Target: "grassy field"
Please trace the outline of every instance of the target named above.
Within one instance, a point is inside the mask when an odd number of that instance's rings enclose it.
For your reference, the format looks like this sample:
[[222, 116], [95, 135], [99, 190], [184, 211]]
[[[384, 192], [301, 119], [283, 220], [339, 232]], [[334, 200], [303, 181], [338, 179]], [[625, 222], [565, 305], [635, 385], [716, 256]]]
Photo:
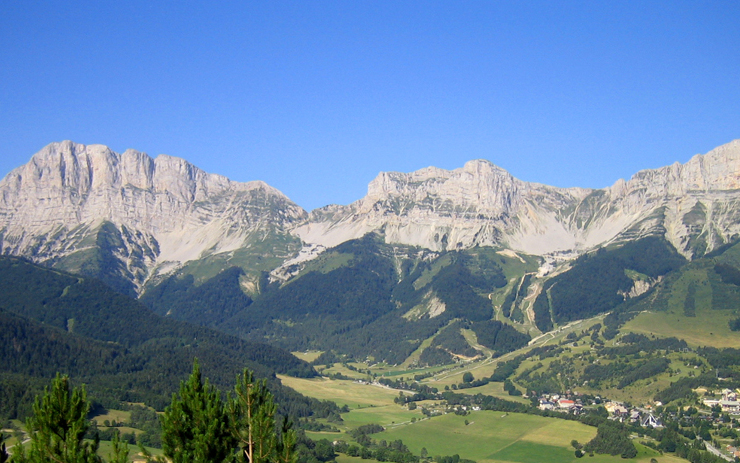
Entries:
[[323, 352], [324, 351], [309, 351], [307, 352], [292, 352], [292, 354], [298, 358], [307, 362], [311, 362], [320, 356]]
[[348, 413], [342, 415], [345, 426], [349, 429], [355, 428], [365, 424], [379, 424], [387, 428], [394, 427], [410, 423], [413, 417], [418, 420], [424, 417], [419, 409], [411, 411], [404, 407], [394, 404], [389, 405], [369, 407], [358, 409], [353, 409]]
[[127, 411], [115, 410], [107, 410], [107, 413], [94, 416], [92, 418], [93, 421], [96, 421], [98, 426], [104, 426], [104, 422], [107, 420], [112, 423], [114, 421], [119, 422], [130, 422], [131, 412]]
[[[399, 438], [417, 455], [424, 446], [431, 455], [449, 455], [458, 454], [462, 457], [475, 460], [480, 463], [516, 462], [523, 463], [572, 462], [581, 461], [575, 457], [574, 450], [569, 443], [574, 439], [582, 443], [587, 442], [597, 434], [595, 428], [575, 422], [522, 414], [482, 411], [472, 413], [466, 417], [449, 414], [403, 426], [389, 429], [373, 436], [378, 439], [394, 440]], [[662, 456], [648, 448], [639, 445], [640, 454], [634, 462], [647, 463], [652, 458], [657, 458], [659, 462], [679, 462], [684, 460]], [[619, 456], [595, 455], [582, 461], [602, 463], [623, 461]]]
[[740, 333], [729, 331], [728, 320], [737, 317], [728, 311], [723, 311], [697, 308], [696, 317], [687, 317], [681, 312], [643, 312], [625, 325], [621, 332], [634, 332], [649, 335], [655, 334], [660, 337], [676, 337], [685, 340], [690, 346], [711, 346], [719, 348], [729, 347], [740, 348]]
[[[101, 441], [98, 451], [98, 455], [102, 456], [105, 461], [108, 461], [108, 457], [112, 454], [112, 446], [111, 442], [107, 441]], [[138, 446], [129, 444], [129, 461], [144, 461], [142, 457], [140, 457], [140, 452]], [[151, 448], [147, 447], [147, 449], [152, 455], [157, 456], [162, 456], [162, 449]]]
[[323, 400], [332, 400], [340, 406], [346, 405], [352, 409], [370, 406], [385, 406], [391, 404], [398, 395], [398, 391], [376, 386], [362, 384], [347, 380], [332, 380], [325, 378], [303, 379], [277, 375], [286, 386], [290, 387], [303, 394]]
[[[348, 381], [321, 379], [299, 379], [280, 376], [281, 380], [287, 385], [307, 395], [321, 399], [332, 400], [340, 405], [347, 404], [351, 412], [342, 414], [344, 423], [339, 427], [345, 431], [369, 423], [379, 424], [387, 428], [384, 432], [373, 435], [374, 439], [392, 441], [400, 438], [416, 456], [425, 447], [430, 456], [458, 454], [462, 457], [474, 460], [480, 463], [535, 463], [587, 461], [591, 463], [616, 463], [623, 460], [618, 456], [598, 455], [581, 460], [576, 458], [570, 443], [573, 439], [585, 444], [595, 436], [596, 428], [576, 422], [523, 414], [484, 411], [474, 412], [466, 416], [448, 414], [425, 419], [419, 409], [411, 411], [392, 402], [399, 393], [387, 389]], [[654, 457], [661, 463], [678, 463], [686, 460], [662, 455], [638, 444], [639, 457], [631, 461], [638, 463], [647, 463]], [[343, 440], [351, 442], [351, 437], [345, 433], [309, 432], [308, 436], [313, 439]], [[483, 387], [506, 397], [500, 384], [490, 384]], [[337, 463], [354, 463], [359, 459], [341, 455]]]
[[487, 395], [515, 402], [526, 403], [530, 403], [530, 401], [520, 396], [512, 396], [503, 390], [503, 383], [499, 382], [493, 382], [486, 385], [478, 387], [465, 389], [459, 392], [472, 395], [479, 394]]
[[[417, 455], [424, 446], [430, 455], [449, 455], [458, 454], [462, 457], [480, 461], [507, 460], [495, 455], [520, 442], [519, 446], [532, 450], [538, 446], [548, 447], [550, 452], [554, 452], [561, 457], [575, 458], [570, 447], [570, 441], [574, 439], [584, 443], [596, 436], [596, 429], [579, 423], [522, 414], [506, 414], [502, 412], [482, 411], [472, 413], [466, 417], [448, 414], [401, 427], [392, 428], [374, 436], [379, 439], [393, 440], [400, 439]], [[527, 461], [544, 461], [535, 458]], [[465, 425], [466, 420], [471, 424]]]
[[[336, 363], [330, 368], [326, 368], [322, 366], [317, 366], [316, 369], [324, 376], [328, 376], [337, 373], [339, 373], [349, 378], [366, 380], [368, 377], [367, 373], [360, 372], [355, 370], [352, 370], [340, 363]], [[365, 370], [368, 367], [364, 364], [358, 363], [350, 363], [347, 365], [353, 366], [357, 368]]]

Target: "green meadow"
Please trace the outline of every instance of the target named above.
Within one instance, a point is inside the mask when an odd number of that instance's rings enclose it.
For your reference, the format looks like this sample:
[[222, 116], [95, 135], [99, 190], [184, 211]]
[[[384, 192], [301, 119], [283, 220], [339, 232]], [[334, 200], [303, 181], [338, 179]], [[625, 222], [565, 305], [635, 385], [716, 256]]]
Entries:
[[[522, 414], [487, 411], [478, 411], [465, 416], [450, 414], [435, 417], [404, 426], [394, 427], [373, 436], [377, 439], [393, 440], [400, 439], [417, 455], [425, 447], [431, 456], [459, 454], [463, 458], [471, 459], [481, 463], [515, 462], [522, 463], [573, 462], [579, 461], [595, 463], [615, 463], [623, 460], [618, 456], [599, 455], [576, 458], [570, 443], [574, 439], [584, 444], [596, 436], [596, 429], [578, 422]], [[679, 462], [684, 460], [662, 456], [652, 450], [638, 444], [639, 456], [633, 462], [647, 463], [654, 457], [660, 462]]]
[[730, 311], [713, 310], [708, 308], [696, 307], [696, 317], [686, 317], [682, 311], [674, 310], [666, 312], [643, 312], [625, 325], [621, 332], [634, 332], [649, 335], [655, 335], [661, 337], [677, 337], [686, 341], [690, 346], [711, 346], [719, 348], [731, 347], [736, 348], [740, 347], [740, 334], [730, 331], [728, 321], [738, 316]]
[[278, 375], [283, 384], [303, 394], [322, 400], [332, 400], [340, 406], [347, 405], [351, 410], [360, 407], [394, 405], [393, 401], [398, 395], [398, 391], [378, 386], [357, 383], [349, 380], [333, 380], [326, 378], [320, 378], [304, 379]]
[[[458, 454], [462, 457], [479, 461], [547, 461], [539, 458], [543, 455], [557, 455], [558, 459], [549, 461], [570, 461], [561, 459], [575, 458], [570, 442], [574, 439], [584, 443], [595, 437], [596, 429], [577, 422], [561, 420], [530, 415], [489, 411], [478, 411], [462, 417], [451, 413], [401, 427], [391, 428], [373, 437], [388, 440], [401, 439], [416, 455], [425, 447], [430, 455], [449, 455]], [[528, 460], [517, 459], [511, 460], [508, 455], [522, 452], [527, 453], [531, 451], [533, 458]]]
[[[344, 440], [350, 442], [354, 440], [345, 432], [365, 424], [379, 424], [387, 428], [383, 432], [372, 435], [372, 439], [389, 441], [401, 439], [416, 456], [425, 448], [430, 456], [456, 454], [479, 463], [586, 463], [617, 463], [624, 460], [619, 456], [599, 455], [576, 458], [570, 443], [573, 439], [584, 444], [596, 436], [596, 428], [577, 422], [524, 414], [489, 411], [475, 411], [465, 416], [461, 416], [450, 413], [429, 418], [423, 416], [420, 412], [421, 405], [434, 409], [432, 401], [421, 403], [419, 409], [411, 411], [392, 402], [399, 394], [395, 391], [345, 380], [315, 379], [301, 379], [279, 376], [283, 383], [306, 395], [326, 400], [332, 400], [341, 406], [347, 404], [351, 411], [343, 414], [342, 433], [308, 432], [308, 436], [313, 439]], [[637, 463], [649, 463], [653, 457], [660, 463], [678, 463], [687, 461], [675, 457], [662, 455], [637, 443], [638, 457], [629, 461]], [[359, 463], [359, 459], [342, 455], [337, 458], [338, 463]], [[492, 390], [488, 392], [504, 393]]]

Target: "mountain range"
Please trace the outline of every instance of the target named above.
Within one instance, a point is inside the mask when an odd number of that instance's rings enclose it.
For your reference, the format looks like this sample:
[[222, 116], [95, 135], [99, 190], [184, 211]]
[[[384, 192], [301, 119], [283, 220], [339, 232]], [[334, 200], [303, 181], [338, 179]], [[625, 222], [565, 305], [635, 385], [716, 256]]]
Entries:
[[[0, 253], [24, 258], [56, 269], [99, 278], [120, 293], [139, 298], [155, 312], [251, 339], [268, 340], [288, 348], [320, 348], [396, 362], [419, 358], [421, 342], [451, 326], [455, 332], [471, 331], [495, 350], [512, 348], [556, 325], [607, 311], [654, 288], [667, 273], [735, 241], [740, 235], [740, 139], [679, 164], [642, 171], [605, 189], [560, 188], [521, 181], [486, 160], [474, 160], [452, 171], [429, 167], [412, 173], [384, 172], [369, 183], [367, 196], [349, 205], [330, 205], [307, 212], [273, 187], [259, 181], [242, 183], [202, 171], [185, 160], [165, 155], [154, 158], [132, 149], [119, 154], [102, 145], [82, 145], [67, 141], [50, 144], [0, 181]], [[436, 356], [473, 354], [480, 351], [450, 348], [460, 337], [441, 336], [447, 346]], [[400, 349], [377, 335], [384, 330], [406, 341]], [[588, 307], [573, 307], [574, 294], [589, 300]], [[585, 293], [562, 292], [580, 286]]]

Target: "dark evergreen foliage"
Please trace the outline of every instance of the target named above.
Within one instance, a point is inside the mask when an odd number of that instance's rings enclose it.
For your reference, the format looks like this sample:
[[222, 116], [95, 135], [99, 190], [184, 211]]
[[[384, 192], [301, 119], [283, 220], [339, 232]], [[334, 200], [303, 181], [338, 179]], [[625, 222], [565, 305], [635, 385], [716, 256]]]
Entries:
[[714, 266], [714, 271], [720, 276], [722, 281], [726, 283], [735, 285], [740, 287], [740, 270], [728, 264], [719, 263]]
[[617, 385], [618, 390], [619, 389], [623, 388], [639, 380], [648, 378], [664, 372], [670, 365], [670, 360], [664, 357], [660, 358], [651, 359], [644, 363], [639, 364], [638, 366], [624, 375]]
[[696, 399], [697, 397], [694, 389], [700, 386], [710, 386], [716, 382], [716, 377], [713, 375], [702, 375], [694, 377], [688, 377], [682, 378], [671, 384], [671, 386], [657, 393], [654, 398], [656, 400], [666, 404], [678, 399], [682, 399], [687, 398]]
[[187, 381], [181, 382], [178, 394], [173, 394], [171, 403], [162, 416], [162, 439], [164, 455], [174, 463], [189, 463], [193, 462], [214, 463], [224, 462], [232, 453], [236, 443], [230, 431], [230, 421], [221, 399], [221, 393], [206, 380], [202, 379], [200, 368], [196, 360], [192, 373]]
[[378, 253], [376, 239], [371, 234], [365, 238], [344, 243], [333, 251], [353, 255], [350, 263], [326, 273], [310, 272], [291, 282], [280, 289], [269, 292], [221, 326], [223, 330], [247, 337], [263, 337], [291, 350], [309, 349], [338, 350], [357, 358], [373, 355], [377, 360], [400, 361], [417, 347], [411, 343], [399, 343], [400, 339], [407, 339], [421, 329], [424, 338], [437, 330], [439, 321], [429, 324], [412, 324], [401, 317], [390, 298], [396, 279], [392, 263]]
[[465, 325], [459, 321], [455, 321], [441, 331], [434, 339], [431, 344], [430, 348], [438, 347], [449, 352], [449, 353], [467, 357], [476, 357], [480, 352], [472, 347], [461, 333], [461, 330]]
[[492, 318], [492, 309], [491, 302], [477, 293], [475, 289], [483, 287], [493, 287], [501, 282], [495, 281], [490, 281], [481, 277], [474, 277], [468, 268], [461, 263], [455, 263], [441, 270], [432, 284], [438, 296], [444, 301], [450, 316], [464, 318], [471, 321], [483, 321]]
[[517, 297], [518, 291], [518, 285], [515, 285], [507, 294], [501, 307], [503, 315], [508, 318], [511, 314], [513, 309], [514, 303]]
[[[489, 300], [477, 294], [502, 285], [506, 282], [498, 265], [492, 262], [481, 263], [482, 256], [469, 257], [461, 253], [447, 253], [445, 258], [450, 260], [423, 289], [414, 289], [414, 281], [430, 268], [428, 263], [421, 262], [412, 270], [410, 265], [401, 266], [401, 274], [406, 276], [399, 284], [394, 259], [386, 256], [378, 237], [371, 234], [360, 239], [346, 242], [331, 250], [333, 255], [350, 255], [349, 263], [326, 272], [310, 272], [302, 275], [278, 289], [270, 289], [246, 309], [220, 325], [222, 330], [253, 339], [265, 339], [291, 350], [313, 349], [340, 352], [354, 358], [363, 359], [371, 355], [375, 360], [393, 363], [401, 362], [417, 348], [421, 342], [433, 334], [455, 317], [471, 320], [489, 320], [493, 311]], [[445, 303], [446, 309], [441, 316], [416, 320], [408, 320], [401, 317], [431, 291]], [[481, 266], [474, 275], [467, 264]]]
[[667, 369], [670, 364], [669, 360], [665, 358], [655, 358], [647, 361], [639, 362], [620, 362], [618, 361], [607, 364], [589, 365], [584, 369], [582, 379], [589, 382], [592, 387], [599, 387], [602, 381], [613, 379], [618, 379], [617, 388], [621, 389], [641, 379], [645, 379], [663, 372]]
[[[595, 253], [582, 256], [577, 259], [570, 270], [551, 279], [544, 288], [549, 290], [553, 319], [559, 323], [585, 318], [611, 310], [624, 301], [623, 293], [631, 289], [633, 283], [624, 271], [630, 269], [653, 278], [663, 275], [685, 264], [686, 260], [664, 239], [657, 237], [650, 237], [628, 243], [615, 250], [600, 249]], [[547, 322], [538, 320], [540, 315], [544, 319], [545, 312], [544, 305], [546, 301], [541, 293], [534, 305], [538, 326], [547, 327]]]
[[711, 347], [703, 347], [697, 350], [697, 353], [706, 359], [709, 364], [714, 368], [729, 368], [735, 366], [740, 366], [740, 349], [730, 348], [719, 349]]
[[688, 317], [696, 317], [696, 283], [693, 281], [688, 284], [687, 292], [684, 303], [684, 315]]
[[584, 446], [585, 451], [590, 452], [614, 455], [620, 455], [624, 458], [634, 458], [637, 454], [637, 450], [629, 437], [629, 433], [625, 428], [614, 422], [606, 421], [598, 426], [596, 437]]
[[478, 343], [491, 349], [495, 350], [497, 355], [513, 351], [521, 347], [526, 346], [531, 338], [527, 335], [520, 332], [511, 326], [496, 320], [489, 320], [481, 322], [472, 323], [471, 328], [476, 334]]
[[142, 303], [158, 314], [163, 316], [168, 315], [175, 319], [185, 321], [204, 326], [216, 327], [248, 307], [253, 301], [241, 290], [239, 279], [244, 272], [239, 267], [232, 267], [221, 272], [217, 275], [200, 285], [196, 286], [192, 275], [180, 276], [173, 276], [145, 293], [140, 299]]
[[84, 438], [89, 426], [87, 416], [90, 406], [85, 388], [71, 387], [68, 377], [57, 374], [50, 387], [45, 388], [43, 396], [39, 396], [34, 400], [33, 415], [26, 423], [31, 441], [27, 456], [22, 446], [17, 446], [13, 461], [19, 463], [62, 462], [87, 463], [102, 463], [101, 457], [97, 457], [98, 441], [85, 442]]
[[275, 371], [298, 376], [316, 375], [311, 366], [282, 350], [262, 344], [249, 342], [174, 320], [159, 317], [135, 301], [113, 291], [94, 279], [83, 279], [37, 266], [17, 258], [0, 258], [0, 398], [0, 417], [25, 417], [29, 412], [32, 398], [45, 383], [40, 379], [49, 378], [57, 371], [73, 375], [88, 384], [89, 391], [95, 399], [113, 406], [121, 402], [144, 402], [161, 410], [168, 402], [168, 396], [177, 389], [179, 379], [186, 375], [194, 357], [200, 358], [205, 371], [219, 387], [229, 387], [237, 373], [248, 364], [259, 376], [269, 378], [271, 389], [278, 399], [280, 413], [297, 417], [313, 415], [324, 416], [337, 412], [336, 405], [309, 399], [281, 385], [274, 375]]
[[664, 350], [668, 352], [674, 352], [683, 350], [688, 348], [686, 341], [678, 339], [674, 337], [664, 338], [657, 338], [651, 339], [644, 335], [634, 333], [630, 333], [619, 339], [623, 345], [601, 349], [601, 355], [610, 358], [616, 358], [630, 355], [634, 355], [641, 352], [650, 353], [654, 353], [659, 350]]
[[507, 295], [502, 305], [502, 314], [506, 317], [511, 317], [515, 318], [518, 316], [515, 315], [521, 301], [526, 294], [533, 274], [529, 273], [523, 276], [520, 281], [515, 284], [511, 291]]
[[425, 366], [446, 365], [454, 362], [454, 359], [450, 353], [445, 350], [438, 347], [429, 347], [423, 350], [419, 358], [419, 364]]
[[553, 326], [549, 300], [547, 292], [549, 286], [548, 282], [543, 287], [542, 291], [536, 298], [533, 304], [533, 310], [535, 317], [535, 323], [538, 329], [544, 333], [552, 330]]
[[6, 446], [4, 442], [4, 435], [1, 431], [0, 434], [0, 463], [5, 463], [9, 460], [9, 456], [6, 450]]

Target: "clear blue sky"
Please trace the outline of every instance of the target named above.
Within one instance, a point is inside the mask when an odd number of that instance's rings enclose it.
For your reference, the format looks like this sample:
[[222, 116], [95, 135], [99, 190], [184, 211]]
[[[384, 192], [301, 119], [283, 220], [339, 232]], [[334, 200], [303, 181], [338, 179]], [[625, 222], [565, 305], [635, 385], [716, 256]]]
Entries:
[[119, 152], [131, 147], [154, 156], [163, 153], [184, 158], [206, 170], [240, 181], [264, 180], [308, 210], [331, 203], [347, 204], [364, 196], [368, 182], [381, 171], [411, 171], [432, 165], [453, 170], [469, 160], [484, 157], [521, 179], [559, 186], [605, 187], [640, 170], [682, 161], [740, 137], [740, 1], [723, 1], [386, 1], [236, 1], [232, 2], [48, 1], [0, 1], [0, 176], [22, 164], [47, 143], [68, 139], [84, 144], [102, 143]]

